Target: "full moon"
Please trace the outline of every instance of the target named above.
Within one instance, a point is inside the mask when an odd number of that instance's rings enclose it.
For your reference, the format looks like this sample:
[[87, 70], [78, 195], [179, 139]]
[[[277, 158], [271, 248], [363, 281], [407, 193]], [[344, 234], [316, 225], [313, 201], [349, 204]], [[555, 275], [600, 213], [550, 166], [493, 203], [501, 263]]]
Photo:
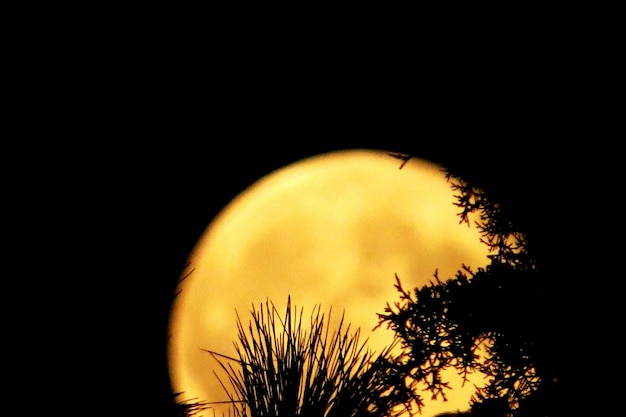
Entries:
[[[477, 227], [461, 223], [452, 189], [441, 167], [426, 160], [411, 158], [406, 164], [382, 150], [354, 149], [311, 156], [271, 172], [239, 193], [207, 227], [190, 255], [187, 269], [182, 273], [170, 319], [168, 357], [173, 392], [182, 392], [180, 400], [216, 402], [229, 400], [216, 375], [228, 380], [209, 350], [236, 357], [237, 317], [247, 327], [253, 305], [257, 309], [269, 299], [283, 312], [289, 296], [292, 304], [309, 312], [317, 305], [337, 318], [343, 313], [352, 329], [360, 329], [360, 340], [366, 339], [369, 349], [378, 352], [391, 343], [394, 334], [383, 326], [373, 331], [386, 305], [399, 300], [399, 294], [394, 287], [396, 274], [406, 290], [430, 283], [436, 270], [441, 279], [452, 278], [464, 264], [476, 268], [488, 265], [488, 249], [481, 241]], [[431, 401], [428, 393], [422, 393], [426, 404], [422, 414], [428, 417], [442, 412], [468, 409], [474, 384], [460, 385], [461, 379], [453, 374], [445, 374], [453, 382], [448, 401]], [[228, 406], [216, 404], [197, 415], [203, 417], [228, 415]]]

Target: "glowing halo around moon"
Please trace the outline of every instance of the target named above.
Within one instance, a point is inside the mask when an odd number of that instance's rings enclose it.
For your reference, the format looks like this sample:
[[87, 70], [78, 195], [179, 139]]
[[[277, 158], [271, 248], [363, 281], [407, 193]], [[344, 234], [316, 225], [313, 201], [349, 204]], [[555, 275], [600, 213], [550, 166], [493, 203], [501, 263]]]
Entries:
[[[391, 304], [399, 299], [394, 285], [396, 273], [406, 289], [428, 284], [437, 268], [440, 278], [451, 278], [464, 263], [475, 269], [488, 264], [487, 247], [480, 242], [478, 229], [460, 223], [451, 186], [440, 167], [425, 160], [413, 158], [399, 170], [401, 161], [380, 150], [358, 149], [332, 152], [304, 159], [270, 173], [239, 194], [210, 224], [189, 256], [189, 269], [183, 272], [170, 319], [169, 367], [174, 392], [183, 392], [181, 400], [222, 401], [228, 399], [213, 372], [220, 372], [218, 363], [203, 348], [236, 357], [233, 343], [237, 342], [236, 310], [245, 326], [249, 321], [252, 304], [258, 307], [269, 298], [282, 312], [290, 295], [293, 305], [308, 311], [317, 304], [337, 318], [344, 312], [347, 323], [361, 331], [361, 341], [368, 337], [368, 346], [377, 353], [390, 343], [393, 335], [390, 330], [380, 328], [372, 332], [387, 302]], [[458, 378], [453, 380], [449, 401], [429, 401], [428, 393], [423, 394], [426, 404], [423, 415], [467, 409], [469, 398], [474, 389], [472, 383], [460, 388]], [[216, 407], [197, 415], [202, 417], [228, 415], [227, 408]]]

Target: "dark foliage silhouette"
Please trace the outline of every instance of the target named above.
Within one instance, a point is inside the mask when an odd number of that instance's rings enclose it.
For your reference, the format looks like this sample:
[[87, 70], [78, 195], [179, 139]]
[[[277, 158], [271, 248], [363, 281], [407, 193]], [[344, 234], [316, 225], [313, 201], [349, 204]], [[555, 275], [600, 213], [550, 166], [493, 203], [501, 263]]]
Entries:
[[366, 341], [359, 342], [359, 330], [351, 332], [349, 324], [344, 328], [344, 314], [332, 334], [326, 320], [330, 321], [331, 311], [325, 316], [316, 305], [308, 325], [302, 321], [303, 309], [298, 312], [292, 309], [289, 297], [284, 317], [280, 316], [273, 303], [269, 300], [258, 310], [252, 308], [252, 320], [246, 329], [238, 318], [237, 323], [240, 343], [236, 345], [238, 358], [233, 358], [214, 351], [207, 350], [219, 363], [228, 376], [228, 381], [220, 381], [231, 405], [233, 415], [243, 417], [281, 416], [336, 417], [397, 416], [417, 400], [413, 393], [401, 384], [402, 375], [394, 373], [396, 368], [390, 366], [388, 356], [394, 345], [389, 346], [377, 355], [366, 349]]
[[454, 367], [463, 378], [478, 370], [487, 376], [485, 386], [477, 386], [471, 401], [471, 416], [508, 417], [545, 416], [555, 415], [555, 404], [558, 398], [560, 372], [555, 357], [554, 342], [549, 312], [552, 296], [548, 281], [529, 252], [526, 239], [504, 207], [492, 200], [480, 189], [448, 171], [447, 177], [456, 193], [461, 221], [470, 224], [470, 213], [479, 214], [475, 224], [481, 232], [482, 240], [490, 249], [490, 265], [475, 271], [465, 265], [450, 279], [440, 280], [436, 270], [433, 279], [429, 284], [411, 291], [405, 290], [396, 275], [396, 287], [400, 295], [400, 300], [388, 305], [384, 313], [379, 314], [380, 326], [385, 325], [394, 330], [403, 352], [390, 363], [398, 373], [406, 375], [412, 383], [430, 392], [434, 398], [446, 399], [449, 383], [442, 378], [442, 370]]
[[454, 417], [471, 416], [471, 412], [469, 411], [460, 411], [456, 412], [446, 412], [438, 414], [434, 417]]
[[211, 407], [204, 401], [200, 401], [196, 398], [187, 400], [180, 400], [176, 399], [183, 394], [182, 392], [174, 393], [175, 407], [176, 407], [175, 412], [177, 417], [186, 417], [194, 415]]

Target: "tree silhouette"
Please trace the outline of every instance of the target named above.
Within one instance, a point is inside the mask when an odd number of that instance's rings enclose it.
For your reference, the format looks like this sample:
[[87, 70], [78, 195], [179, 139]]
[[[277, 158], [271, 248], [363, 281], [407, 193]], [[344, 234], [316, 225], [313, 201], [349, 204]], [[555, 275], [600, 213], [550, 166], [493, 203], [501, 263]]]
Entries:
[[435, 270], [433, 281], [410, 292], [404, 289], [400, 280], [396, 275], [396, 287], [400, 295], [400, 300], [388, 305], [380, 316], [379, 326], [385, 325], [393, 330], [403, 352], [389, 362], [396, 372], [407, 376], [410, 382], [422, 386], [436, 398], [446, 399], [449, 383], [441, 377], [443, 369], [454, 368], [465, 379], [473, 372], [480, 371], [487, 376], [486, 384], [476, 388], [471, 404], [471, 416], [507, 417], [546, 416], [554, 415], [558, 398], [560, 371], [556, 359], [555, 343], [550, 316], [552, 297], [549, 281], [530, 252], [526, 237], [515, 223], [506, 208], [486, 194], [483, 190], [447, 170], [447, 179], [451, 182], [460, 212], [461, 221], [470, 224], [470, 213], [479, 214], [475, 222], [482, 236], [481, 241], [490, 247], [490, 265], [475, 271], [464, 265], [453, 278], [442, 281]]
[[344, 328], [344, 315], [331, 335], [326, 320], [330, 320], [332, 311], [326, 316], [321, 313], [319, 305], [314, 307], [308, 327], [302, 320], [303, 310], [293, 311], [289, 297], [283, 318], [269, 299], [259, 310], [252, 308], [252, 320], [246, 329], [238, 316], [237, 320], [239, 344], [236, 344], [238, 358], [233, 358], [213, 351], [207, 350], [219, 363], [228, 376], [228, 382], [220, 380], [232, 406], [232, 413], [238, 417], [292, 417], [296, 416], [319, 417], [369, 417], [398, 416], [413, 404], [422, 405], [420, 399], [407, 387], [400, 383], [403, 376], [393, 372], [397, 369], [389, 365], [389, 357], [393, 344], [377, 355], [366, 349], [366, 341], [359, 342], [359, 329], [351, 333], [349, 324]]

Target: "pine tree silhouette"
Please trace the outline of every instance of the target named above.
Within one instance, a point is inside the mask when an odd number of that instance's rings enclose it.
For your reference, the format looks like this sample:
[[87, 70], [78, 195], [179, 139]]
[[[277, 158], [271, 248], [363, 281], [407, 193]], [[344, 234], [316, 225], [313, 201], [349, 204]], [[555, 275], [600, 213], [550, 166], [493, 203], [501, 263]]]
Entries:
[[548, 416], [555, 415], [559, 395], [561, 372], [557, 358], [560, 352], [554, 346], [561, 346], [555, 336], [551, 312], [554, 297], [553, 288], [530, 251], [527, 238], [505, 207], [479, 187], [455, 175], [448, 169], [447, 176], [456, 195], [461, 221], [469, 224], [471, 213], [479, 214], [475, 224], [481, 232], [482, 240], [490, 249], [490, 265], [475, 271], [464, 265], [451, 279], [441, 280], [435, 270], [434, 280], [428, 284], [410, 291], [403, 288], [400, 278], [396, 276], [396, 288], [400, 295], [400, 300], [386, 306], [385, 312], [379, 315], [379, 326], [385, 325], [394, 331], [403, 350], [391, 363], [398, 364], [397, 372], [407, 375], [411, 383], [432, 393], [433, 397], [445, 399], [449, 389], [448, 382], [442, 378], [442, 371], [453, 367], [465, 380], [470, 373], [480, 371], [487, 376], [488, 384], [477, 388], [471, 400], [471, 416], [507, 417]]

